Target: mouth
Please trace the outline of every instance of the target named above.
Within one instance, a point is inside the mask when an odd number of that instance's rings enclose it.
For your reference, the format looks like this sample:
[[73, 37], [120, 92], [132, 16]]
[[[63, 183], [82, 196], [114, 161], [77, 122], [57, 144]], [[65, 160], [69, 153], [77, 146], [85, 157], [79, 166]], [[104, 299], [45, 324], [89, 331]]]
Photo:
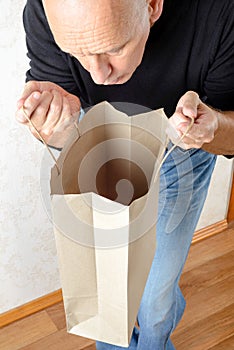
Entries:
[[118, 77], [117, 79], [110, 81], [106, 80], [108, 81], [104, 82], [104, 85], [114, 85], [118, 83], [120, 81], [121, 77]]
[[120, 76], [116, 79], [111, 81], [107, 81], [103, 84], [106, 85], [114, 85], [123, 84], [129, 80], [131, 78], [126, 75], [121, 75], [123, 76]]

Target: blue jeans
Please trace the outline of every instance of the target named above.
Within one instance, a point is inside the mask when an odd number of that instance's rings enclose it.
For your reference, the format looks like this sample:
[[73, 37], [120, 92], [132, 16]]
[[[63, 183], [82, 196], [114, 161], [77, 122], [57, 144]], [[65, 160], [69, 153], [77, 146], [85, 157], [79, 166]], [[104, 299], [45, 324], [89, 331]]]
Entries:
[[[171, 334], [176, 327], [182, 316], [185, 308], [185, 301], [178, 284], [188, 253], [192, 239], [206, 196], [216, 159], [216, 156], [208, 153], [201, 150], [193, 149], [185, 151], [177, 147], [167, 159], [161, 170], [160, 179], [160, 187], [159, 206], [157, 226], [157, 249], [144, 292], [138, 314], [138, 322], [140, 329], [134, 328], [130, 344], [127, 349], [132, 350], [176, 350], [170, 339]], [[97, 341], [96, 346], [97, 350], [117, 350], [126, 348], [115, 346]]]

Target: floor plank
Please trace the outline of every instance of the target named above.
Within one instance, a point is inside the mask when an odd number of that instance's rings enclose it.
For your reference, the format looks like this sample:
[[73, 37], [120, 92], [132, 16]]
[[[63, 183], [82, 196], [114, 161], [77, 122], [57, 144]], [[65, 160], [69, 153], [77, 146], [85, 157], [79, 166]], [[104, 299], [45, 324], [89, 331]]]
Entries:
[[[183, 274], [181, 280], [180, 285], [187, 302], [186, 310], [182, 320], [174, 333], [172, 338], [177, 350], [207, 350], [219, 345], [222, 348], [226, 338], [230, 338], [226, 346], [225, 350], [232, 350], [232, 335], [234, 335], [234, 311], [233, 307], [234, 301], [234, 230], [232, 228], [219, 235], [206, 240], [195, 245], [191, 248], [187, 262], [187, 268]], [[228, 326], [225, 328], [224, 323], [227, 322]]]
[[177, 328], [179, 332], [181, 329], [189, 327], [187, 325], [193, 325], [200, 321], [208, 315], [214, 315], [220, 311], [224, 308], [231, 306], [234, 302], [234, 276], [229, 278], [203, 290], [197, 293], [194, 293], [187, 301], [187, 306], [185, 314]]
[[35, 314], [13, 323], [5, 327], [0, 330], [0, 350], [17, 350], [36, 341], [56, 332], [57, 328], [48, 315], [46, 311], [42, 311]]
[[207, 288], [209, 288], [216, 284], [221, 283], [225, 280], [234, 276], [234, 250], [223, 255], [209, 261], [195, 268], [184, 273], [181, 278], [180, 285], [184, 295], [186, 299], [193, 295], [198, 293]]
[[[183, 318], [172, 338], [177, 350], [234, 350], [234, 229], [232, 228], [218, 235], [211, 237], [192, 246], [189, 255], [181, 280], [180, 284], [187, 301], [187, 307]], [[50, 307], [45, 310], [3, 328], [0, 332], [0, 350], [7, 350], [96, 350], [94, 341], [66, 333], [66, 324], [64, 312], [63, 303], [59, 303]]]
[[213, 347], [207, 350], [234, 350], [234, 334], [233, 336], [220, 343]]
[[[234, 328], [234, 303], [228, 307], [221, 310], [213, 315], [206, 317], [192, 325], [189, 324], [179, 332], [178, 330], [172, 338], [176, 347], [180, 350], [205, 350], [209, 349], [229, 337], [232, 336]], [[229, 348], [224, 349], [229, 350]]]
[[234, 228], [232, 227], [226, 230], [222, 233], [211, 237], [195, 244], [191, 246], [191, 248], [183, 272], [191, 270], [209, 261], [218, 257], [222, 256], [227, 253], [233, 251], [234, 247], [234, 242], [233, 238], [234, 232]]
[[49, 316], [56, 326], [58, 330], [60, 330], [66, 328], [66, 321], [65, 316], [63, 303], [61, 302], [59, 303], [54, 305], [46, 309], [46, 311]]
[[53, 350], [79, 350], [83, 349], [87, 350], [91, 350], [94, 345], [94, 341], [93, 340], [89, 340], [85, 338], [73, 335], [67, 333], [65, 329], [52, 334], [26, 346], [21, 348], [21, 350], [42, 350], [46, 349]]

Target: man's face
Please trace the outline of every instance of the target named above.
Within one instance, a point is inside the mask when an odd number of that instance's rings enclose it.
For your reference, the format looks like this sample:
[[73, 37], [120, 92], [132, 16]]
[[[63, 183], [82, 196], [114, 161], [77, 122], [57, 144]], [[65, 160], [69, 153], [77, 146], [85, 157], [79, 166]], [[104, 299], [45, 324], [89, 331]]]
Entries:
[[146, 43], [150, 29], [150, 24], [147, 3], [143, 1], [139, 1], [138, 6], [134, 5], [138, 0], [129, 0], [115, 1], [107, 0], [95, 1], [91, 0], [69, 1], [44, 1], [44, 5], [49, 23], [56, 42], [61, 49], [75, 57], [90, 74], [95, 83], [107, 85], [116, 84], [122, 84], [128, 81], [136, 69], [141, 63]]

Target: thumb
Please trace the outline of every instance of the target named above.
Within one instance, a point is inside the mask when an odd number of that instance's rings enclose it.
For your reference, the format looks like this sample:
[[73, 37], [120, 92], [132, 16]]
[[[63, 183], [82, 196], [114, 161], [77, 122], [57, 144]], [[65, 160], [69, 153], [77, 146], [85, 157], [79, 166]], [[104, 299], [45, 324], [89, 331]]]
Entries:
[[177, 105], [177, 110], [179, 109], [181, 113], [185, 116], [196, 119], [195, 118], [197, 117], [197, 109], [200, 103], [199, 95], [196, 92], [192, 91], [188, 91], [181, 97]]
[[25, 85], [22, 93], [20, 98], [17, 102], [17, 108], [18, 110], [21, 109], [25, 101], [32, 93], [36, 91], [40, 91], [40, 87], [38, 82], [34, 81], [30, 81], [25, 84]]
[[27, 123], [27, 118], [26, 120], [25, 114], [23, 110], [23, 107], [28, 97], [30, 97], [31, 94], [34, 93], [38, 94], [38, 90], [40, 86], [39, 86], [38, 82], [34, 81], [30, 81], [25, 84], [23, 91], [19, 100], [17, 101], [16, 106], [16, 111], [15, 116], [18, 122], [23, 123]]
[[34, 81], [30, 81], [25, 84], [24, 89], [22, 93], [21, 98], [25, 100], [26, 99], [35, 91], [40, 91], [40, 82]]

